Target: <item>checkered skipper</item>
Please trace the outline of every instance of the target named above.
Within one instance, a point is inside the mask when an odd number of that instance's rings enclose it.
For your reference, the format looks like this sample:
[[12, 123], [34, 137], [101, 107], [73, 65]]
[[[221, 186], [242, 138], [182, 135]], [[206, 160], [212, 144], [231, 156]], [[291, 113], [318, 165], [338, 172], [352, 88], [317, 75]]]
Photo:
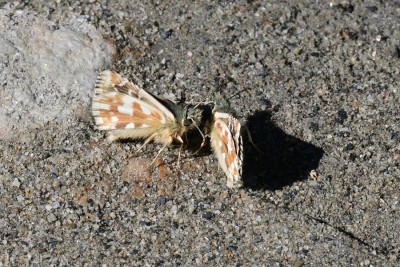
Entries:
[[98, 129], [103, 130], [109, 130], [109, 140], [113, 141], [119, 139], [146, 139], [143, 145], [140, 149], [147, 144], [152, 141], [163, 144], [163, 146], [155, 158], [169, 145], [175, 141], [182, 144], [184, 143], [183, 138], [189, 130], [196, 128], [201, 122], [201, 111], [197, 109], [193, 106], [182, 103], [175, 103], [169, 100], [159, 98], [147, 92], [119, 75], [118, 73], [107, 70], [101, 73], [98, 78], [92, 103], [92, 112]]

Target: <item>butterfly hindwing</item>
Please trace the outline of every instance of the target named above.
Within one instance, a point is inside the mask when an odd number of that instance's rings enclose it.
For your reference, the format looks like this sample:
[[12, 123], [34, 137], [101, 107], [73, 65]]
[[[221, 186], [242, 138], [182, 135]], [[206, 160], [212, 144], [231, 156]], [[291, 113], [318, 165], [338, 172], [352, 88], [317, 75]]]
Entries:
[[230, 114], [226, 113], [216, 112], [214, 114], [214, 121], [211, 132], [212, 146], [217, 157], [220, 165], [227, 177], [227, 185], [229, 188], [240, 187], [242, 186], [242, 163], [243, 153], [242, 138], [240, 134], [240, 122]]
[[92, 103], [92, 112], [98, 129], [103, 130], [110, 130], [109, 139], [112, 140], [124, 138], [144, 138], [152, 136], [151, 139], [161, 143], [170, 143], [173, 138], [176, 134], [174, 131], [176, 123], [176, 119], [172, 112], [153, 96], [121, 76], [115, 72], [109, 71], [104, 71], [98, 77], [95, 89], [95, 93]]
[[162, 103], [149, 93], [139, 87], [117, 73], [109, 70], [107, 70], [102, 72], [99, 76], [97, 80], [95, 91], [95, 95], [102, 94], [102, 93], [118, 91], [120, 94], [131, 96], [132, 98], [140, 100], [150, 105], [155, 107], [161, 111], [167, 117], [174, 120], [174, 115]]

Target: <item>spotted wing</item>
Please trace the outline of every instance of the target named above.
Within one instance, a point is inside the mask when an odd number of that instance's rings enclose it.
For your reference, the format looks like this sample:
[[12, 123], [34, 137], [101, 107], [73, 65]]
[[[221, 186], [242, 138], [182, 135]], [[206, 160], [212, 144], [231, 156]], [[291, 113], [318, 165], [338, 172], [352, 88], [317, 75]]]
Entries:
[[238, 120], [228, 113], [224, 113], [216, 112], [214, 115], [214, 122], [211, 134], [212, 144], [213, 149], [218, 159], [220, 165], [227, 177], [227, 185], [229, 188], [240, 187], [243, 185], [242, 178], [242, 171], [243, 151], [242, 138], [240, 134], [240, 130], [241, 126]]
[[138, 99], [158, 109], [167, 117], [173, 119], [174, 115], [162, 104], [153, 96], [147, 92], [131, 82], [125, 78], [121, 77], [118, 73], [108, 70], [101, 72], [98, 78], [96, 84], [95, 95], [100, 95], [104, 93], [117, 91], [125, 95], [129, 95], [135, 99]]
[[[150, 94], [116, 73], [111, 71], [104, 71], [99, 76], [96, 84], [95, 93], [92, 103], [92, 112], [98, 129], [103, 130], [131, 130], [132, 137], [136, 137], [135, 132], [140, 133], [138, 137], [144, 137], [149, 134], [151, 134], [151, 129], [159, 129], [162, 125], [175, 120], [174, 116], [166, 107]], [[142, 131], [146, 128], [150, 131]]]

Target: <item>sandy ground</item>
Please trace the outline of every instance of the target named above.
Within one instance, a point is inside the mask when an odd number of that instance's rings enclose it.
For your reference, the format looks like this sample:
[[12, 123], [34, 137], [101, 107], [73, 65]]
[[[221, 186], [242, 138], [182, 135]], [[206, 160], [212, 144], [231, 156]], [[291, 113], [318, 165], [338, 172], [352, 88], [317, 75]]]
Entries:
[[[0, 266], [72, 266], [178, 266], [310, 266], [400, 266], [400, 172], [399, 168], [400, 144], [399, 64], [400, 60], [400, 6], [393, 1], [330, 1], [223, 1], [219, 3], [194, 1], [86, 1], [0, 1]], [[178, 147], [169, 147], [156, 162], [156, 167], [146, 168], [161, 146], [149, 144], [140, 155], [133, 155], [140, 142], [107, 142], [105, 133], [95, 129], [90, 107], [96, 75], [103, 69], [114, 69], [153, 94], [176, 101], [184, 91], [188, 102], [213, 101], [218, 94], [228, 98], [242, 124], [248, 127], [255, 143], [265, 153], [259, 153], [249, 142], [245, 133], [243, 177], [246, 188], [230, 190], [226, 187], [226, 179], [209, 149], [195, 156], [190, 150], [184, 150], [179, 168], [177, 163]]]

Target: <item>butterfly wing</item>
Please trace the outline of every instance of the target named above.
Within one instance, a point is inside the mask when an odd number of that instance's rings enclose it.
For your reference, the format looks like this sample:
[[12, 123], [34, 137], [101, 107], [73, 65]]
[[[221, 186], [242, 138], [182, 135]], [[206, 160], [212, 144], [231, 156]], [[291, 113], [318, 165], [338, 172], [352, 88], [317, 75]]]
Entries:
[[156, 132], [161, 132], [167, 126], [175, 121], [175, 117], [166, 107], [150, 94], [116, 73], [111, 71], [105, 71], [100, 74], [96, 84], [95, 93], [92, 103], [92, 112], [98, 129], [103, 130], [111, 130], [110, 139], [114, 140], [120, 138], [144, 138]]
[[131, 96], [135, 99], [141, 100], [155, 107], [168, 117], [172, 119], [174, 118], [174, 115], [152, 95], [131, 82], [125, 78], [121, 77], [118, 73], [108, 70], [101, 72], [97, 80], [95, 91], [95, 95], [100, 95], [104, 93], [117, 91], [122, 94]]
[[231, 115], [227, 113], [215, 112], [214, 117], [214, 122], [211, 134], [211, 143], [214, 151], [218, 159], [219, 164], [223, 170], [227, 177], [227, 185], [229, 188], [240, 187], [243, 185], [242, 178], [242, 169], [243, 151], [242, 138], [240, 134], [240, 130], [241, 126], [238, 120]]

